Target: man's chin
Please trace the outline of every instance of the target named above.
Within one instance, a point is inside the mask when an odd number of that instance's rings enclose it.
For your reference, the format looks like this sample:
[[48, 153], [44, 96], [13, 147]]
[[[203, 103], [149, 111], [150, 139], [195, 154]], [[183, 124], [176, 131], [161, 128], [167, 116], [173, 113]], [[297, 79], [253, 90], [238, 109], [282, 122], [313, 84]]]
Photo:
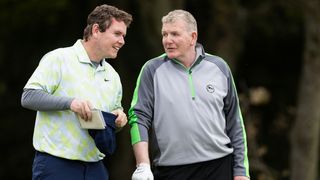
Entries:
[[113, 54], [115, 55], [110, 55], [106, 58], [109, 59], [113, 59], [117, 58], [117, 54]]
[[171, 54], [167, 54], [167, 56], [169, 59], [173, 59], [177, 57]]

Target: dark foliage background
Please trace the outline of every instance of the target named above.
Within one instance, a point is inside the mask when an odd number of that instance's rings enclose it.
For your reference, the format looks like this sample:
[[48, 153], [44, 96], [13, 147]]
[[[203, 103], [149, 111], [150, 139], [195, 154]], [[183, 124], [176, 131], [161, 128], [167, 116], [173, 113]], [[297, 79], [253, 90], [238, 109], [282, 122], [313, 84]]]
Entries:
[[[124, 90], [123, 105], [126, 111], [128, 110], [138, 74], [143, 64], [149, 59], [162, 53], [160, 30], [161, 26], [160, 18], [170, 10], [180, 8], [190, 11], [198, 21], [199, 41], [210, 54], [215, 54], [222, 57], [229, 63], [234, 75], [237, 85], [248, 136], [251, 171], [252, 179], [290, 179], [290, 131], [295, 119], [297, 108], [297, 99], [303, 61], [303, 56], [305, 44], [304, 39], [305, 35], [302, 2], [295, 0], [273, 0], [257, 1], [249, 0], [245, 1], [239, 0], [179, 0], [175, 1], [165, 0], [111, 0], [107, 1], [97, 0], [0, 0], [0, 86], [1, 112], [0, 139], [2, 150], [2, 158], [0, 166], [0, 179], [31, 179], [31, 169], [34, 152], [32, 145], [32, 139], [35, 115], [34, 111], [23, 109], [20, 104], [20, 100], [23, 87], [37, 66], [42, 56], [49, 51], [59, 47], [71, 46], [77, 39], [81, 39], [87, 16], [95, 6], [105, 3], [114, 5], [131, 13], [135, 19], [127, 32], [126, 45], [121, 49], [117, 59], [109, 61], [121, 76]], [[104, 160], [110, 172], [111, 179], [130, 179], [135, 165], [130, 143], [129, 128], [127, 125], [117, 136], [118, 148], [115, 155]]]

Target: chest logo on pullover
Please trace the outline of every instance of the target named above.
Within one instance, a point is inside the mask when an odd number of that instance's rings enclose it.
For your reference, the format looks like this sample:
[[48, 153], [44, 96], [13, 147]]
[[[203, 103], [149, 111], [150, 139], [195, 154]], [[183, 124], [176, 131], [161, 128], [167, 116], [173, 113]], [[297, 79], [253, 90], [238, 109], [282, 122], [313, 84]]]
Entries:
[[206, 87], [207, 92], [212, 93], [216, 90], [215, 89], [213, 85], [212, 84], [208, 84]]

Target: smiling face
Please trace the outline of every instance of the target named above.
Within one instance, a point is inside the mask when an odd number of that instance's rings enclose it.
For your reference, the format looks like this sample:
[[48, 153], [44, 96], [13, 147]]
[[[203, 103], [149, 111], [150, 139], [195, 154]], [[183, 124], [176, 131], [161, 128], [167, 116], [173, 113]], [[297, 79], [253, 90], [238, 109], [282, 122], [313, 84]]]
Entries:
[[167, 55], [170, 59], [176, 59], [183, 62], [189, 58], [188, 55], [189, 57], [190, 52], [194, 51], [195, 47], [196, 37], [196, 32], [192, 31], [188, 31], [186, 23], [182, 20], [177, 20], [173, 22], [171, 22], [163, 23], [162, 28], [162, 43], [165, 51]]
[[123, 21], [118, 21], [113, 18], [111, 22], [111, 23], [110, 27], [105, 30], [105, 32], [100, 32], [98, 26], [96, 32], [94, 35], [97, 41], [96, 42], [96, 54], [98, 57], [105, 58], [116, 58], [119, 50], [125, 43], [124, 39], [126, 34], [127, 27]]

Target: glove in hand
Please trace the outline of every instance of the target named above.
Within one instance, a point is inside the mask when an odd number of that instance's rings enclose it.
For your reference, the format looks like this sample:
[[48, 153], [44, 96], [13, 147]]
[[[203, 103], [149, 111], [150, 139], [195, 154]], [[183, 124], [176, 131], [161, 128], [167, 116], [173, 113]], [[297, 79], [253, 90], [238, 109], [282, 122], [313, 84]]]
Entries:
[[132, 176], [132, 180], [154, 180], [153, 173], [152, 175], [151, 169], [149, 164], [145, 163], [142, 163], [138, 165]]

